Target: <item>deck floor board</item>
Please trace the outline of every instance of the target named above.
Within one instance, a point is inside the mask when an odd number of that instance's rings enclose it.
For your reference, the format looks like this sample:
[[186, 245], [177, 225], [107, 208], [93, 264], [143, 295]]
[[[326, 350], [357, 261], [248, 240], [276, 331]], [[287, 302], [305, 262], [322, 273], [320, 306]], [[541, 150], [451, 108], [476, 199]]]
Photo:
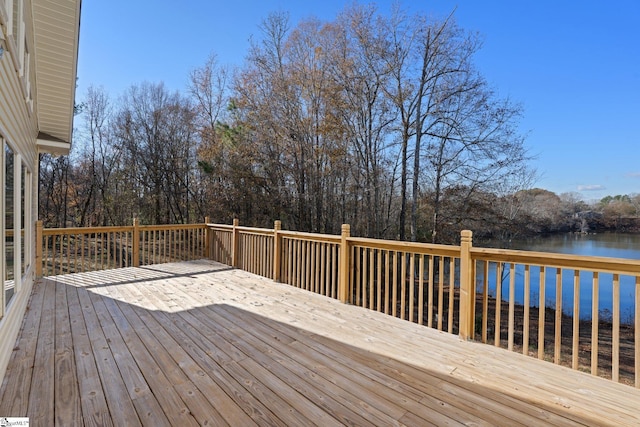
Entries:
[[50, 277], [36, 283], [0, 392], [0, 416], [27, 416], [34, 426], [65, 425], [323, 425], [640, 425], [640, 390], [486, 345], [460, 341], [457, 337], [305, 291], [207, 260]]

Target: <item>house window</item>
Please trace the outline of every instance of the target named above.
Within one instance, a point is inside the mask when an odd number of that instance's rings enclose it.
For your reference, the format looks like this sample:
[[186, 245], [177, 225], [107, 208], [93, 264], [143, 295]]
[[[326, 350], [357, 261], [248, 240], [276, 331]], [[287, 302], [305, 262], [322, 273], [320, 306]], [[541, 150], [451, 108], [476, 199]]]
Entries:
[[11, 34], [13, 35], [16, 47], [18, 43], [18, 39], [20, 16], [20, 12], [21, 0], [13, 0], [12, 11], [12, 18]]
[[24, 73], [23, 75], [25, 86], [26, 93], [25, 97], [28, 104], [32, 110], [31, 78], [30, 55], [29, 51], [26, 38], [24, 40], [24, 48], [23, 69]]
[[14, 152], [6, 141], [4, 143], [4, 193], [4, 232], [5, 236], [4, 243], [4, 257], [3, 261], [4, 267], [4, 279], [5, 307], [8, 305], [15, 293], [15, 273], [14, 269], [15, 259], [15, 250], [14, 215], [15, 211], [14, 207], [15, 199], [14, 194], [15, 172], [14, 164], [15, 160]]
[[24, 0], [14, 0], [7, 3], [8, 8], [7, 13], [10, 21], [7, 26], [15, 48], [14, 57], [18, 62], [16, 63], [18, 71], [21, 77], [24, 75], [25, 55], [25, 48], [26, 44], [25, 39], [24, 8]]
[[25, 244], [28, 240], [29, 234], [29, 227], [27, 225], [26, 219], [28, 214], [27, 209], [28, 200], [27, 197], [28, 189], [27, 185], [28, 171], [26, 166], [22, 161], [21, 165], [20, 200], [20, 230], [21, 230], [19, 238], [20, 242], [21, 276], [25, 275], [28, 269], [28, 259]]

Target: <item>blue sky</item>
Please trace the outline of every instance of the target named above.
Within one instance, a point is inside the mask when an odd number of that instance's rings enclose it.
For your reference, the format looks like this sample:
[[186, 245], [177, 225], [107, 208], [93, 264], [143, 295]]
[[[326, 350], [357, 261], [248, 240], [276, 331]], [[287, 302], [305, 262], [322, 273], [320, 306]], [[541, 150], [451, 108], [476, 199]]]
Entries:
[[[455, 17], [461, 28], [481, 34], [484, 44], [475, 59], [479, 69], [499, 94], [522, 104], [524, 108], [521, 130], [531, 153], [538, 156], [533, 165], [541, 175], [535, 186], [558, 193], [577, 192], [584, 200], [595, 200], [607, 195], [640, 193], [640, 0], [563, 2], [543, 0], [528, 2], [501, 0], [452, 0], [406, 1], [400, 3], [411, 12], [419, 11], [443, 17], [456, 8]], [[270, 12], [285, 11], [290, 13], [292, 25], [311, 16], [330, 21], [351, 1], [326, 0], [317, 1], [239, 0], [137, 1], [83, 1], [78, 70], [78, 99], [82, 100], [89, 85], [103, 86], [114, 99], [132, 85], [144, 82], [163, 82], [171, 90], [185, 90], [190, 70], [203, 65], [210, 53], [215, 53], [222, 64], [241, 66], [248, 49], [250, 36], [259, 36], [259, 24]], [[388, 13], [393, 1], [375, 1], [382, 13]]]

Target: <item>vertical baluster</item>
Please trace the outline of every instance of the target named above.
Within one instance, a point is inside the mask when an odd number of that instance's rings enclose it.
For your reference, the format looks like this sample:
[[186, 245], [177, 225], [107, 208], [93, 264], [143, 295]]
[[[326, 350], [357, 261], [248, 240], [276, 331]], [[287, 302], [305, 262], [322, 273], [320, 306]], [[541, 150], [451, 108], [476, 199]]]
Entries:
[[316, 247], [316, 242], [312, 241], [309, 241], [310, 251], [309, 250], [310, 256], [310, 270], [309, 274], [310, 280], [310, 291], [317, 293], [317, 281], [315, 280], [316, 276], [317, 268], [316, 258], [317, 254]]
[[312, 284], [312, 259], [313, 261], [312, 252], [312, 246], [311, 241], [305, 239], [305, 248], [306, 246], [305, 257], [306, 261], [305, 266], [305, 289], [309, 291], [313, 291]]
[[168, 262], [172, 262], [176, 261], [179, 255], [179, 231], [174, 228], [169, 231], [170, 235], [169, 258]]
[[297, 239], [296, 242], [296, 247], [297, 249], [296, 254], [297, 262], [296, 260], [297, 266], [297, 282], [299, 289], [304, 287], [303, 275], [304, 267], [304, 241]]
[[619, 274], [613, 274], [613, 320], [612, 343], [612, 380], [619, 383], [619, 372], [620, 350], [620, 278]]
[[545, 335], [545, 331], [546, 323], [545, 317], [546, 311], [546, 301], [545, 297], [546, 289], [546, 268], [543, 266], [540, 267], [539, 292], [539, 311], [538, 334], [538, 359], [544, 359]]
[[375, 298], [374, 293], [376, 285], [375, 282], [375, 258], [374, 249], [370, 247], [369, 252], [369, 285], [368, 283], [369, 289], [369, 303], [368, 308], [373, 310], [374, 308]]
[[253, 273], [260, 275], [260, 253], [259, 248], [260, 240], [260, 236], [256, 234], [253, 235], [248, 235], [248, 239], [250, 240], [251, 244], [251, 253], [249, 256], [249, 261], [252, 265]]
[[489, 287], [489, 261], [484, 261], [483, 266], [483, 304], [482, 327], [482, 333], [481, 339], [483, 343], [487, 343], [488, 337], [488, 325]]
[[307, 254], [308, 246], [306, 240], [299, 240], [300, 250], [300, 256], [299, 254], [301, 260], [300, 265], [301, 271], [300, 275], [301, 279], [300, 280], [300, 284], [301, 288], [306, 290], [308, 282], [307, 281], [307, 273], [308, 267], [307, 269], [308, 258]]
[[254, 247], [253, 251], [255, 257], [254, 264], [258, 275], [263, 276], [265, 275], [263, 270], [263, 266], [265, 262], [266, 258], [266, 254], [264, 249], [267, 248], [263, 245], [264, 239], [264, 235], [256, 235], [253, 237], [254, 243]]
[[51, 236], [51, 243], [52, 241], [51, 250], [51, 275], [56, 275], [57, 273], [56, 272], [58, 268], [57, 253], [57, 247], [58, 235], [57, 234]]
[[290, 246], [291, 268], [291, 274], [290, 278], [292, 286], [297, 286], [297, 264], [299, 261], [297, 250], [296, 251], [298, 243], [296, 239], [290, 239]]
[[385, 286], [384, 309], [384, 313], [389, 315], [390, 307], [390, 289], [391, 273], [390, 269], [391, 267], [390, 263], [392, 255], [391, 251], [386, 250], [384, 255], [385, 261]]
[[162, 254], [159, 260], [160, 263], [164, 263], [168, 262], [170, 250], [170, 231], [168, 230], [162, 230], [160, 231], [161, 237], [161, 242]]
[[[66, 239], [64, 234], [60, 234], [60, 243], [58, 252], [59, 254], [59, 270], [58, 275], [63, 274], [65, 273], [64, 269], [65, 251]], [[15, 239], [15, 234], [14, 237]]]
[[109, 243], [105, 237], [105, 233], [104, 232], [100, 232], [99, 234], [100, 238], [100, 270], [104, 270], [105, 260], [105, 251], [107, 251], [107, 253], [109, 249], [108, 247]]
[[439, 258], [438, 277], [439, 275], [438, 286], [438, 308], [437, 312], [438, 326], [437, 325], [438, 330], [443, 330], [444, 292], [444, 257], [440, 256]]
[[530, 327], [530, 265], [525, 265], [524, 278], [524, 313], [523, 336], [523, 354], [528, 355]]
[[267, 277], [267, 269], [266, 267], [268, 263], [269, 259], [269, 251], [267, 245], [267, 236], [261, 235], [259, 237], [259, 241], [258, 252], [261, 259], [260, 266], [260, 275], [266, 277]]
[[362, 284], [361, 279], [361, 254], [362, 248], [354, 246], [356, 258], [355, 261], [356, 262], [355, 267], [355, 274], [356, 276], [354, 284], [356, 288], [356, 294], [355, 305], [361, 305], [360, 292]]
[[265, 270], [266, 276], [272, 279], [275, 279], [274, 275], [273, 266], [275, 262], [275, 252], [274, 254], [275, 248], [274, 241], [275, 237], [268, 237], [270, 238], [265, 238], [265, 242], [267, 249], [268, 256], [267, 261], [265, 265]]
[[169, 248], [170, 251], [169, 262], [175, 262], [178, 257], [179, 241], [178, 230], [174, 229], [170, 230], [170, 238], [171, 244]]
[[271, 251], [273, 247], [273, 242], [268, 236], [264, 235], [261, 237], [262, 242], [262, 246], [261, 251], [264, 255], [262, 264], [263, 274], [264, 277], [271, 278], [273, 273], [273, 261], [271, 258]]
[[495, 333], [494, 344], [499, 347], [501, 344], [501, 320], [502, 298], [502, 269], [503, 265], [501, 261], [496, 264], [496, 285], [495, 318]]
[[56, 275], [56, 271], [58, 263], [57, 256], [57, 249], [56, 244], [57, 246], [58, 235], [52, 235], [52, 263], [52, 267], [51, 272], [52, 270], [52, 275]]
[[238, 268], [244, 270], [246, 269], [244, 258], [246, 254], [247, 247], [246, 246], [246, 237], [244, 233], [238, 231], [238, 235], [237, 258]]
[[288, 266], [287, 283], [291, 285], [295, 286], [295, 282], [294, 275], [295, 274], [294, 265], [295, 254], [294, 249], [294, 240], [290, 239], [287, 239], [287, 249], [288, 257], [287, 264]]
[[65, 250], [65, 258], [67, 267], [66, 269], [66, 273], [73, 273], [74, 264], [73, 259], [74, 240], [75, 234], [66, 234], [66, 242], [67, 242]]
[[511, 262], [509, 269], [509, 302], [508, 325], [508, 350], [513, 352], [514, 342], [515, 318], [515, 264]]
[[418, 298], [418, 323], [423, 326], [424, 322], [424, 268], [425, 256], [420, 254], [419, 259], [419, 288], [418, 293], [419, 291]]
[[242, 263], [240, 268], [246, 271], [252, 271], [251, 265], [249, 261], [250, 261], [251, 249], [252, 249], [250, 236], [245, 233], [241, 233], [241, 259], [240, 257]]
[[296, 257], [298, 258], [297, 263], [298, 268], [297, 277], [298, 288], [304, 288], [304, 260], [305, 262], [304, 253], [304, 241], [297, 239], [296, 242], [297, 248], [297, 252]]
[[562, 269], [557, 267], [556, 272], [556, 301], [555, 324], [554, 351], [554, 363], [560, 364], [561, 360], [561, 352], [562, 336], [561, 332], [562, 314]]
[[281, 266], [282, 264], [281, 281], [283, 283], [289, 283], [289, 259], [288, 255], [289, 247], [288, 239], [283, 236], [281, 244]]
[[392, 298], [392, 315], [397, 318], [397, 298], [398, 276], [398, 262], [399, 252], [395, 251], [391, 254], [393, 254], [393, 269], [392, 273], [393, 277]]
[[[592, 319], [591, 342], [591, 374], [598, 376], [599, 336], [599, 272], [593, 272], [592, 281]], [[639, 319], [636, 313], [636, 321]], [[637, 302], [636, 304], [636, 310], [638, 307]], [[638, 361], [637, 356], [635, 361]], [[636, 341], [636, 347], [637, 345], [637, 339]], [[636, 374], [638, 371], [636, 368]]]
[[80, 235], [79, 233], [74, 235], [74, 244], [73, 249], [74, 247], [73, 253], [74, 265], [73, 272], [78, 272], [80, 271], [78, 267], [78, 257], [79, 245], [79, 241], [81, 234]]
[[248, 247], [246, 253], [246, 264], [245, 269], [255, 274], [257, 274], [255, 250], [256, 242], [256, 235], [250, 234], [246, 234], [246, 242]]
[[244, 243], [243, 247], [244, 259], [244, 263], [242, 268], [247, 271], [254, 273], [256, 273], [255, 264], [255, 258], [254, 254], [255, 246], [255, 240], [253, 235], [249, 234], [244, 234]]
[[167, 230], [157, 230], [158, 240], [158, 263], [162, 263], [166, 262], [168, 237], [167, 234]]
[[67, 273], [75, 273], [75, 260], [74, 256], [75, 248], [75, 240], [76, 234], [69, 234], [67, 238], [68, 239], [67, 252], [67, 263], [68, 267], [67, 269]]
[[400, 312], [400, 318], [404, 320], [406, 317], [407, 287], [407, 253], [402, 251], [401, 255], [401, 271], [400, 276], [401, 294], [400, 305], [401, 303]]
[[338, 282], [338, 245], [331, 245], [332, 255], [332, 267], [331, 271], [332, 277], [331, 281], [332, 291], [332, 298], [338, 299], [337, 281]]
[[188, 261], [194, 259], [192, 256], [193, 252], [193, 244], [194, 240], [191, 234], [191, 229], [185, 225], [183, 229], [181, 229], [182, 261]]
[[105, 269], [110, 269], [112, 265], [113, 261], [113, 245], [112, 238], [113, 232], [109, 231], [105, 231], [107, 247], [106, 250]]
[[454, 306], [455, 284], [455, 258], [449, 258], [449, 293], [448, 316], [447, 323], [448, 333], [453, 333]]
[[322, 258], [322, 242], [313, 242], [313, 246], [315, 250], [315, 268], [314, 272], [315, 277], [314, 279], [315, 283], [314, 287], [315, 289], [315, 293], [322, 294], [322, 289], [321, 274], [323, 269]]
[[[349, 286], [347, 286], [348, 299], [353, 299], [354, 291], [354, 285], [357, 289], [357, 285], [355, 281], [355, 259], [357, 252], [357, 247], [354, 245], [351, 246], [351, 251], [349, 259]], [[357, 302], [351, 301], [353, 305], [357, 305]]]
[[382, 250], [378, 248], [377, 253], [377, 284], [376, 288], [377, 292], [377, 311], [380, 312], [382, 311], [382, 272], [383, 268], [382, 259]]
[[369, 259], [368, 255], [371, 249], [367, 248], [362, 248], [362, 307], [368, 307], [368, 286], [370, 285], [369, 280]]
[[434, 295], [434, 256], [429, 254], [429, 262], [428, 266], [429, 271], [428, 288], [428, 327], [433, 327]]
[[414, 307], [415, 305], [414, 300], [415, 288], [414, 290], [415, 280], [415, 254], [411, 252], [410, 256], [409, 273], [409, 284], [408, 282], [409, 288], [409, 321], [414, 323]]
[[329, 244], [327, 243], [320, 244], [321, 250], [321, 259], [320, 263], [321, 267], [320, 283], [321, 289], [321, 294], [327, 296], [331, 296], [327, 286], [327, 280], [326, 280], [329, 269], [329, 258], [327, 255], [329, 248]]
[[579, 356], [580, 323], [579, 325], [580, 319], [580, 274], [579, 270], [574, 270], [574, 286], [573, 293], [574, 291], [573, 306], [573, 326], [572, 349], [572, 369], [578, 370]]
[[273, 239], [267, 236], [263, 236], [262, 241], [263, 239], [263, 246], [262, 250], [265, 254], [264, 258], [263, 267], [264, 276], [269, 278], [273, 278], [273, 267], [274, 261], [272, 258], [273, 243]]
[[82, 237], [81, 246], [81, 258], [80, 256], [81, 262], [81, 272], [82, 272], [86, 271], [85, 258], [86, 245], [87, 235], [83, 233]]

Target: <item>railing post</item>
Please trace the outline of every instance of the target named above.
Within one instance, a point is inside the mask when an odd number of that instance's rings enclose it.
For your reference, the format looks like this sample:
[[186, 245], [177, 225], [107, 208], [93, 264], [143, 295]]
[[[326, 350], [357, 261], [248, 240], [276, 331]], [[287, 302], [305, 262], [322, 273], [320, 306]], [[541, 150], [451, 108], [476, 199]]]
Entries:
[[277, 282], [281, 281], [281, 265], [282, 243], [282, 237], [280, 232], [281, 228], [281, 221], [277, 219], [274, 223], [274, 249], [273, 280]]
[[36, 223], [36, 277], [38, 278], [42, 277], [43, 269], [42, 261], [43, 251], [43, 247], [44, 243], [43, 238], [43, 221], [39, 219]]
[[459, 335], [462, 340], [470, 340], [474, 338], [474, 328], [475, 292], [473, 288], [473, 271], [470, 250], [472, 246], [472, 231], [468, 230], [461, 231], [460, 276], [460, 316]]
[[210, 234], [210, 230], [208, 226], [208, 223], [210, 223], [210, 217], [206, 216], [204, 219], [204, 254], [207, 259], [212, 259], [211, 249], [210, 238], [211, 238]]
[[349, 270], [350, 266], [349, 253], [350, 255], [348, 239], [350, 236], [350, 224], [343, 224], [341, 231], [340, 261], [339, 266], [339, 272], [338, 293], [340, 301], [344, 303], [350, 302], [349, 293], [349, 276], [350, 272]]
[[235, 218], [233, 221], [232, 240], [232, 266], [236, 268], [239, 266], [239, 233], [237, 229], [239, 225], [239, 219]]
[[133, 267], [139, 267], [140, 263], [140, 252], [139, 247], [140, 249], [139, 225], [139, 221], [137, 217], [133, 219], [132, 243], [133, 248], [132, 249], [133, 253], [132, 254], [132, 259]]

